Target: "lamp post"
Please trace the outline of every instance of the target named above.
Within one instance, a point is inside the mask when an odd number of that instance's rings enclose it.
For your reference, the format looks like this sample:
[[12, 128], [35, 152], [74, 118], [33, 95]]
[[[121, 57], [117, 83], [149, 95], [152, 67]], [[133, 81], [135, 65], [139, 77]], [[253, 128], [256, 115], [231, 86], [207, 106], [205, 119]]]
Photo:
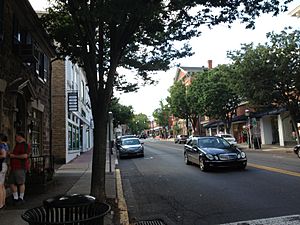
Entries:
[[112, 141], [111, 128], [113, 116], [112, 112], [108, 112], [108, 124], [109, 140], [109, 163], [110, 167], [109, 168], [109, 172], [112, 172], [112, 168], [111, 155], [113, 153], [112, 150]]
[[247, 136], [248, 144], [249, 148], [252, 148], [252, 141], [251, 126], [251, 119], [250, 115], [251, 113], [249, 109], [246, 109], [245, 112], [245, 116], [247, 116], [247, 127], [249, 131], [247, 132]]

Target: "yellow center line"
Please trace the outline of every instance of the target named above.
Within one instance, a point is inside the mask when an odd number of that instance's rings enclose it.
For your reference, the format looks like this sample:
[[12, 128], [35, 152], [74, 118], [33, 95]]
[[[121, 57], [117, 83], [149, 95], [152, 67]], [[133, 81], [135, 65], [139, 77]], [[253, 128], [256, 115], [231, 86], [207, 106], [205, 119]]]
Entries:
[[300, 173], [299, 172], [295, 172], [282, 169], [271, 167], [255, 164], [251, 163], [247, 163], [248, 166], [254, 167], [260, 169], [266, 170], [268, 171], [280, 173], [292, 176], [300, 177]]

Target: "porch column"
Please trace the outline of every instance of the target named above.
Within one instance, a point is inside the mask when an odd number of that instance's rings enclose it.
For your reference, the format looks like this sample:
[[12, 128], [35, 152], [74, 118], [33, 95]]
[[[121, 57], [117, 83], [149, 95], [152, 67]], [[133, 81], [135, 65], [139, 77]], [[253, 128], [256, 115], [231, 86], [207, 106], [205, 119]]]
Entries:
[[263, 144], [272, 144], [272, 132], [271, 119], [268, 115], [268, 117], [264, 117], [260, 119], [261, 136], [262, 145]]
[[284, 146], [284, 136], [283, 123], [281, 115], [278, 115], [278, 126], [279, 140], [279, 144], [280, 146]]

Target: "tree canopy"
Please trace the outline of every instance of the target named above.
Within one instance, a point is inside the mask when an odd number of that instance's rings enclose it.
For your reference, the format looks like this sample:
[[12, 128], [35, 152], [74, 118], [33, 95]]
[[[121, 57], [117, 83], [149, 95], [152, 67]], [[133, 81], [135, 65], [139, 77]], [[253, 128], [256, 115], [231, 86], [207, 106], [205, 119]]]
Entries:
[[[272, 13], [276, 15], [281, 11], [287, 11], [286, 4], [293, 0], [287, 0], [282, 4], [277, 0], [260, 0], [252, 1], [244, 0], [230, 1], [168, 0], [91, 0], [87, 1], [77, 0], [50, 0], [51, 5], [43, 20], [46, 29], [57, 44], [58, 57], [69, 57], [74, 62], [82, 66], [86, 74], [94, 122], [94, 147], [91, 192], [98, 200], [105, 200], [105, 181], [106, 139], [109, 103], [113, 93], [113, 88], [131, 90], [136, 89], [136, 84], [127, 82], [122, 74], [117, 73], [117, 68], [121, 66], [125, 68], [138, 70], [136, 74], [146, 83], [152, 83], [150, 71], [167, 70], [174, 59], [191, 56], [192, 50], [188, 43], [191, 38], [201, 34], [199, 27], [203, 25], [212, 26], [225, 22], [231, 23], [236, 20], [240, 20], [249, 28], [254, 27], [254, 20], [262, 13]], [[178, 41], [186, 41], [179, 45]]]
[[236, 109], [242, 100], [231, 86], [229, 77], [233, 75], [233, 71], [230, 66], [225, 65], [221, 65], [205, 72], [198, 73], [193, 80], [191, 87], [192, 89], [191, 93], [194, 97], [194, 101], [196, 101], [200, 112], [209, 117], [217, 119], [222, 120], [226, 126], [227, 132], [230, 132], [231, 121]]
[[112, 98], [110, 105], [110, 109], [109, 110], [113, 113], [114, 121], [113, 119], [114, 127], [116, 127], [122, 124], [127, 124], [132, 120], [134, 116], [133, 107], [131, 106], [126, 106], [119, 103], [119, 99], [117, 98]]
[[149, 129], [149, 120], [146, 114], [140, 113], [141, 114], [136, 114], [129, 123], [129, 127], [131, 131], [132, 134], [141, 135], [139, 134], [144, 133], [145, 130]]
[[168, 104], [165, 104], [161, 99], [160, 103], [160, 107], [154, 110], [153, 115], [154, 119], [158, 125], [164, 127], [168, 127], [169, 125], [168, 121], [171, 114], [170, 108]]
[[241, 50], [231, 51], [228, 56], [234, 61], [233, 65], [236, 71], [235, 83], [240, 95], [245, 97], [250, 102], [257, 107], [285, 107], [290, 113], [294, 129], [297, 130], [296, 121], [300, 121], [300, 59], [299, 55], [300, 49], [300, 31], [296, 30], [293, 31], [289, 27], [277, 34], [273, 32], [267, 34], [269, 41], [264, 44], [260, 44], [254, 47], [253, 43], [249, 44], [243, 44]]

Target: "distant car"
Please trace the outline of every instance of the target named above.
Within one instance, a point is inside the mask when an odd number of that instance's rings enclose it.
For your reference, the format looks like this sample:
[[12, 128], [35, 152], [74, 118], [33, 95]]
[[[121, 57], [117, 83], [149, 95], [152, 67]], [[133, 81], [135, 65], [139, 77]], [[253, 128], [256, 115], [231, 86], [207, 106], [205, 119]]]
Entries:
[[300, 144], [297, 145], [293, 148], [295, 149], [293, 149], [295, 154], [300, 158]]
[[175, 143], [179, 143], [179, 144], [183, 143], [187, 143], [186, 142], [188, 138], [188, 136], [186, 135], [177, 135], [174, 140]]
[[237, 142], [235, 138], [230, 134], [226, 134], [220, 133], [221, 134], [217, 134], [216, 136], [224, 138], [226, 140], [231, 144], [235, 146], [237, 146]]
[[139, 156], [144, 157], [144, 147], [143, 145], [138, 138], [124, 138], [126, 139], [122, 139], [118, 149], [119, 157], [122, 158], [126, 156]]
[[147, 138], [147, 134], [144, 133], [140, 135], [139, 138], [142, 139], [146, 139]]
[[206, 171], [213, 167], [236, 167], [241, 169], [245, 169], [247, 164], [247, 158], [245, 153], [236, 147], [232, 145], [227, 141], [221, 137], [213, 136], [209, 136], [205, 137], [194, 137], [188, 141], [184, 148], [184, 160], [186, 164], [194, 163], [199, 165], [202, 171]]

